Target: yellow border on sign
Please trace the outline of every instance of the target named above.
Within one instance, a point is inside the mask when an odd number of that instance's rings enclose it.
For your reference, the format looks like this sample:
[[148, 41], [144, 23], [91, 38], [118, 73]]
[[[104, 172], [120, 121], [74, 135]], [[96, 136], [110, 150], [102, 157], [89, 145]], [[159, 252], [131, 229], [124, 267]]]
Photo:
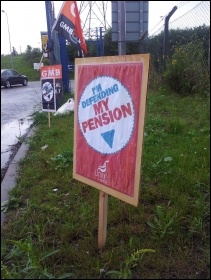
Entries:
[[140, 103], [139, 113], [138, 128], [139, 128], [138, 133], [137, 145], [136, 158], [135, 171], [134, 192], [134, 196], [132, 197], [128, 195], [111, 188], [92, 180], [80, 175], [76, 173], [76, 133], [78, 124], [77, 120], [78, 110], [77, 106], [75, 106], [74, 111], [74, 146], [73, 153], [74, 151], [73, 160], [73, 178], [78, 180], [99, 190], [117, 198], [130, 204], [138, 207], [140, 185], [141, 167], [142, 151], [143, 143], [144, 125], [145, 115], [146, 99], [147, 91], [148, 77], [150, 54], [136, 54], [134, 55], [108, 56], [104, 57], [78, 58], [75, 59], [75, 95], [74, 93], [75, 104], [78, 104], [78, 91], [77, 86], [80, 81], [78, 81], [78, 65], [94, 65], [111, 64], [129, 62], [139, 62], [143, 63], [142, 84], [141, 83], [140, 94], [141, 98]]

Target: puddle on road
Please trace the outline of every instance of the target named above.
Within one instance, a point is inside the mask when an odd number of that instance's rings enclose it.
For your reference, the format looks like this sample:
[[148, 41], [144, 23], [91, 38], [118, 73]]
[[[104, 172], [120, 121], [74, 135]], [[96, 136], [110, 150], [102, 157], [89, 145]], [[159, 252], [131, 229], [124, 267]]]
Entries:
[[27, 133], [29, 128], [32, 123], [32, 119], [28, 118], [24, 118], [24, 119], [17, 120], [4, 125], [1, 128], [1, 169], [5, 167], [5, 166], [8, 162], [11, 155], [12, 155], [12, 151], [13, 145], [17, 144], [19, 140], [18, 139], [18, 138], [23, 136]]

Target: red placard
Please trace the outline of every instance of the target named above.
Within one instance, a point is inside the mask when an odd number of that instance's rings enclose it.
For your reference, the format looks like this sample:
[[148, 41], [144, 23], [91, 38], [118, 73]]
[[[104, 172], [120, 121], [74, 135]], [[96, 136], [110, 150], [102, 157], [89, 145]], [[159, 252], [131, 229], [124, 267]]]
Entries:
[[110, 62], [102, 63], [106, 58], [98, 58], [96, 63], [90, 63], [90, 59], [84, 57], [84, 63], [80, 60], [76, 60], [76, 80], [75, 133], [74, 164], [73, 177], [127, 202], [134, 205], [138, 205], [138, 200], [142, 146], [143, 131], [146, 96], [146, 89], [149, 57], [145, 55], [134, 55], [136, 59], [132, 56], [118, 56], [115, 60], [113, 56]]
[[40, 78], [42, 79], [53, 78], [58, 79], [62, 79], [62, 68], [61, 64], [56, 65], [46, 66], [40, 68]]

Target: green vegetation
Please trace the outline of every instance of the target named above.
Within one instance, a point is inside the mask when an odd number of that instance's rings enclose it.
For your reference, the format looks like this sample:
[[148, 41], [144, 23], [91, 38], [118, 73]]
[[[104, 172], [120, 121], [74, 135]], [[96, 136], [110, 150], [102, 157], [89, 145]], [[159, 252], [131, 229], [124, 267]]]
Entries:
[[[149, 85], [151, 89], [157, 89], [160, 85], [164, 83], [169, 87], [170, 91], [174, 91], [182, 95], [193, 94], [209, 95], [210, 89], [210, 67], [209, 56], [210, 51], [209, 46], [210, 30], [210, 26], [204, 26], [194, 27], [196, 28], [171, 30], [169, 32], [169, 55], [165, 58], [166, 70], [162, 69], [164, 65], [163, 48], [164, 35], [163, 32], [145, 41], [142, 47], [145, 53], [151, 53], [151, 59]], [[40, 79], [39, 75], [39, 71], [33, 69], [33, 63], [40, 62], [43, 53], [37, 48], [33, 48], [28, 45], [25, 53], [18, 55], [14, 49], [13, 51], [14, 69], [19, 72], [27, 75], [31, 81]], [[107, 56], [118, 55], [118, 43], [112, 41], [112, 30], [108, 29], [104, 35], [104, 55]], [[140, 43], [136, 42], [127, 42], [126, 47], [126, 54], [136, 54], [140, 53]], [[93, 57], [98, 56], [97, 45], [100, 42], [92, 41], [87, 42], [88, 56]], [[72, 46], [68, 44], [67, 48], [69, 64], [74, 63], [75, 58], [78, 56], [78, 51]], [[1, 55], [1, 68], [11, 68], [10, 56]], [[49, 65], [49, 59], [44, 58], [43, 63], [45, 65]], [[75, 78], [72, 70], [69, 74], [71, 79]]]
[[72, 178], [73, 150], [73, 113], [51, 118], [51, 128], [48, 127], [48, 115], [44, 113], [34, 113], [35, 135], [28, 140], [30, 147], [26, 158], [22, 160], [17, 185], [11, 192], [11, 203], [7, 202], [2, 209], [7, 209], [7, 221], [2, 227], [2, 279], [60, 279], [64, 278], [87, 279], [105, 278], [132, 279], [210, 279], [210, 248], [209, 227], [210, 199], [210, 136], [209, 103], [207, 99], [199, 96], [182, 97], [165, 90], [149, 91], [147, 98], [142, 167], [142, 175], [140, 185], [140, 198], [138, 207], [131, 206], [109, 195], [108, 228], [106, 245], [102, 250], [98, 250], [98, 215], [99, 191]]
[[[151, 62], [149, 74], [149, 90], [147, 96], [140, 190], [140, 197], [138, 207], [134, 207], [111, 196], [108, 199], [108, 224], [106, 245], [102, 250], [98, 250], [98, 231], [99, 191], [72, 178], [74, 113], [52, 116], [50, 129], [48, 125], [48, 113], [37, 112], [33, 114], [35, 133], [28, 141], [29, 149], [26, 157], [21, 161], [16, 187], [10, 191], [10, 199], [2, 204], [2, 211], [7, 212], [7, 218], [2, 227], [1, 270], [2, 279], [165, 279], [210, 279], [210, 102], [209, 98], [210, 92], [209, 71], [207, 67], [207, 27], [190, 31], [173, 31], [171, 38], [171, 53], [164, 73], [162, 67], [162, 59], [161, 38], [157, 36], [149, 41], [146, 47], [151, 56]], [[30, 61], [31, 54], [35, 60], [36, 50], [29, 48], [27, 53], [14, 56], [14, 68], [35, 80], [33, 65]], [[117, 44], [110, 42], [110, 32], [105, 35], [105, 55], [115, 55]], [[10, 66], [10, 56], [2, 56], [1, 67], [5, 68]], [[189, 35], [197, 42], [195, 46], [183, 40]], [[128, 52], [136, 53], [136, 45], [128, 45]], [[64, 93], [63, 103], [72, 96]]]
[[[18, 54], [14, 56], [13, 55], [13, 60], [14, 70], [15, 70], [20, 73], [28, 76], [30, 81], [39, 81], [40, 79], [40, 72], [34, 69], [33, 63], [39, 63], [41, 59], [42, 55], [40, 52], [36, 52], [36, 48], [35, 51], [36, 55], [31, 57], [29, 60], [29, 56], [30, 56], [27, 52], [22, 54]], [[1, 69], [11, 69], [11, 63], [10, 56], [8, 55], [1, 55]], [[44, 65], [49, 65], [49, 61], [48, 60], [44, 60]]]
[[181, 47], [176, 48], [171, 60], [168, 64], [166, 72], [164, 74], [165, 83], [174, 91], [182, 95], [198, 93], [200, 92], [203, 95], [208, 95], [210, 91], [210, 83], [209, 70], [205, 67], [204, 63], [204, 59], [205, 55], [203, 51], [202, 42], [197, 42], [197, 49], [195, 43], [192, 42], [185, 45], [179, 46]]
[[[32, 48], [32, 47], [28, 45], [26, 50], [25, 53], [19, 54], [13, 54], [13, 60], [14, 70], [22, 74], [27, 75], [30, 81], [39, 81], [40, 79], [40, 71], [34, 69], [34, 67], [33, 63], [38, 63], [41, 61], [42, 56], [42, 52], [37, 48]], [[1, 69], [11, 69], [11, 60], [10, 55], [1, 55]], [[45, 66], [49, 65], [49, 60], [48, 58], [44, 58], [43, 60], [42, 58], [42, 62]], [[75, 74], [71, 71], [69, 74], [70, 79], [73, 79], [74, 75]]]

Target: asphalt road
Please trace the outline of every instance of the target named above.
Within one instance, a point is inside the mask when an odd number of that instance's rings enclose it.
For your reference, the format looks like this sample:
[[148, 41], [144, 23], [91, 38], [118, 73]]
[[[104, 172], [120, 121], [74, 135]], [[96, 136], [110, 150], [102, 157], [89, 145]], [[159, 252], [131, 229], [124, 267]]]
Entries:
[[[9, 164], [12, 160], [17, 151], [20, 146], [19, 138], [27, 134], [32, 123], [32, 119], [30, 115], [34, 112], [42, 110], [41, 87], [41, 82], [39, 81], [34, 82], [29, 82], [27, 86], [25, 87], [21, 85], [13, 86], [8, 89], [1, 87], [1, 178], [2, 180], [7, 169]], [[74, 92], [74, 80], [71, 80], [69, 85], [70, 87], [70, 92]]]
[[38, 82], [29, 82], [27, 86], [25, 87], [21, 85], [11, 87], [10, 89], [1, 88], [1, 126], [15, 120], [24, 118], [26, 117], [32, 112], [38, 108], [41, 108], [41, 100], [40, 81], [36, 81]]
[[21, 85], [11, 87], [10, 89], [1, 88], [1, 169], [7, 166], [8, 162], [12, 155], [15, 151], [14, 147], [18, 142], [18, 138], [25, 135], [29, 128], [32, 121], [30, 116], [33, 112], [41, 110], [42, 106], [41, 99], [40, 80], [36, 82], [29, 82], [27, 86], [25, 87]]

